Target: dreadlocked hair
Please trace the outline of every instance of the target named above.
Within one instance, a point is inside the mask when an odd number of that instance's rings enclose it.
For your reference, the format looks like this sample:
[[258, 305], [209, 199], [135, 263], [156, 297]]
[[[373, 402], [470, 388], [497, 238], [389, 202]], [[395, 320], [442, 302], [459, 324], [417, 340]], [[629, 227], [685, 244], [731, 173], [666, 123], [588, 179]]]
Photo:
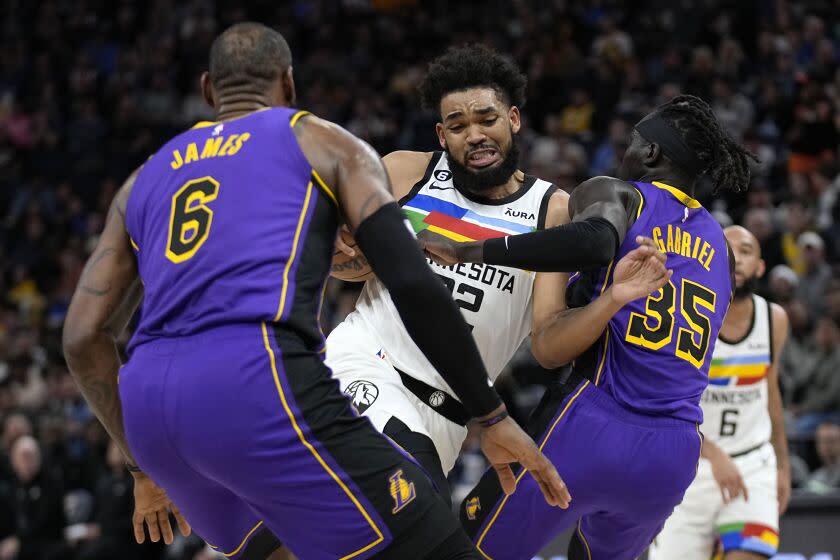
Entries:
[[710, 106], [700, 98], [690, 95], [680, 95], [658, 108], [659, 113], [676, 129], [686, 143], [695, 153], [704, 166], [700, 173], [705, 173], [711, 178], [713, 185], [713, 192], [718, 193], [723, 187], [736, 192], [747, 191], [750, 180], [749, 160], [759, 161], [758, 157], [735, 141], [719, 123]]

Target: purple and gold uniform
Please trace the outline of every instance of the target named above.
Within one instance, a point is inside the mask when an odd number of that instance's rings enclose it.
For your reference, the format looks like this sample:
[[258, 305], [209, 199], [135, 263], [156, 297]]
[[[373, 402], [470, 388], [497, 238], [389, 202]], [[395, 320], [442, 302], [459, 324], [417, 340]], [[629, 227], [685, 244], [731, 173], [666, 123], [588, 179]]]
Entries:
[[275, 535], [302, 559], [393, 557], [391, 544], [416, 539], [430, 549], [460, 528], [451, 515], [439, 515], [445, 508], [422, 471], [353, 411], [323, 363], [324, 338], [317, 323], [339, 218], [335, 195], [306, 161], [292, 129], [303, 113], [285, 108], [264, 109], [231, 121], [201, 123], [171, 140], [142, 166], [126, 208], [126, 224], [136, 255], [145, 295], [140, 322], [130, 345], [131, 358], [120, 372], [120, 392], [127, 440], [140, 467], [166, 491], [198, 533], [225, 556], [264, 556], [277, 545]]
[[702, 443], [698, 425], [703, 421], [699, 400], [707, 383], [713, 348], [731, 298], [731, 277], [727, 246], [721, 228], [700, 203], [672, 186], [659, 183], [634, 183], [642, 202], [612, 264], [596, 273], [579, 275], [569, 288], [570, 306], [581, 306], [598, 297], [611, 283], [612, 266], [636, 247], [636, 235], [651, 237], [667, 256], [667, 266], [675, 272], [666, 285], [655, 293], [624, 306], [611, 320], [598, 342], [576, 361], [567, 383], [549, 389], [531, 421], [530, 432], [566, 481], [573, 498], [567, 511], [541, 504], [538, 486], [519, 472], [517, 493], [504, 498], [494, 475], [488, 473], [462, 504], [461, 519], [483, 556], [495, 560], [529, 559], [562, 530], [578, 524], [571, 558], [629, 560], [641, 554], [661, 528], [695, 476]]

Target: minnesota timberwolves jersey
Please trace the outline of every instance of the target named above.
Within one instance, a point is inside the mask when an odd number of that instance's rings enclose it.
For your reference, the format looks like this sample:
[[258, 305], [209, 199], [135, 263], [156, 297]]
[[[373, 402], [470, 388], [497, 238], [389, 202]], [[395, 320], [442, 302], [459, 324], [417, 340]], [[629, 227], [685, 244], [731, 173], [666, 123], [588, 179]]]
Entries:
[[[543, 228], [549, 199], [556, 188], [548, 182], [526, 175], [524, 184], [517, 192], [505, 198], [492, 200], [479, 197], [454, 185], [445, 153], [434, 154], [424, 176], [400, 202], [406, 216], [417, 233], [428, 230], [459, 241], [481, 240], [529, 232]], [[453, 266], [441, 266], [429, 261], [430, 265], [450, 291], [469, 325], [491, 380], [495, 380], [530, 331], [532, 291], [535, 273], [527, 271], [475, 263], [464, 263]], [[378, 338], [389, 361], [398, 369], [432, 386], [452, 393], [449, 387], [410, 338], [386, 289], [376, 278], [366, 282], [353, 312], [346, 318], [349, 323], [360, 321]], [[434, 329], [435, 325], [429, 324], [427, 328]]]
[[334, 194], [322, 183], [299, 148], [292, 127], [304, 113], [285, 108], [265, 109], [224, 123], [204, 122], [173, 138], [146, 162], [136, 179], [126, 207], [126, 226], [135, 250], [144, 287], [144, 302], [139, 325], [131, 342], [133, 346], [150, 339], [191, 335], [217, 326], [244, 323], [274, 322], [294, 329], [314, 351], [324, 346], [317, 320], [323, 285], [327, 277], [338, 220]]
[[726, 241], [719, 225], [700, 203], [674, 187], [661, 183], [638, 183], [634, 184], [642, 199], [637, 215], [612, 263], [595, 274], [579, 276], [570, 289], [570, 306], [579, 306], [598, 297], [611, 284], [614, 264], [638, 246], [635, 239], [640, 235], [652, 238], [662, 252], [667, 253], [667, 266], [674, 274], [664, 287], [650, 295], [625, 305], [610, 321], [599, 341], [575, 362], [575, 370], [609, 393], [623, 406], [644, 414], [666, 416], [701, 423], [703, 417], [699, 402], [708, 381], [708, 373], [716, 340], [731, 299], [731, 279]]
[[734, 454], [753, 448], [769, 441], [771, 434], [771, 424], [768, 412], [768, 384], [767, 375], [773, 359], [772, 336], [772, 324], [770, 304], [759, 296], [753, 295], [753, 320], [751, 329], [745, 337], [737, 341], [728, 341], [721, 337], [717, 340], [709, 374], [709, 385], [703, 395], [701, 403], [704, 415], [702, 430], [705, 436], [713, 441], [729, 454]]

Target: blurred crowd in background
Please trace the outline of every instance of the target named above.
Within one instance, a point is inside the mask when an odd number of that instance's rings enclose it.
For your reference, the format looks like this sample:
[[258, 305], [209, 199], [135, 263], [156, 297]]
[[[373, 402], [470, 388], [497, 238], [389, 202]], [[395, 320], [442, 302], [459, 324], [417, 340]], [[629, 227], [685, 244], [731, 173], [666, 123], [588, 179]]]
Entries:
[[[182, 540], [165, 552], [159, 544], [130, 548], [131, 479], [70, 378], [60, 351], [61, 326], [71, 295], [116, 189], [130, 173], [170, 137], [212, 114], [196, 87], [214, 35], [236, 21], [257, 20], [279, 28], [291, 45], [300, 106], [348, 128], [384, 154], [396, 149], [436, 150], [435, 114], [421, 110], [415, 89], [428, 62], [451, 44], [482, 41], [514, 57], [528, 77], [528, 101], [523, 110], [525, 126], [519, 136], [522, 169], [569, 190], [588, 176], [615, 173], [633, 124], [650, 109], [682, 92], [706, 99], [730, 133], [759, 156], [749, 193], [716, 196], [704, 188], [699, 197], [723, 225], [742, 223], [759, 238], [768, 269], [758, 291], [788, 310], [792, 330], [780, 371], [797, 491], [822, 494], [840, 489], [840, 123], [840, 0], [661, 0], [639, 1], [487, 0], [480, 3], [409, 0], [151, 0], [145, 3], [126, 0], [0, 0], [0, 422], [0, 560], [151, 558], [193, 559], [205, 556], [198, 539]], [[507, 401], [521, 420], [538, 400], [545, 375], [524, 347], [500, 382]], [[333, 282], [322, 320], [327, 332], [352, 309], [359, 286]], [[472, 437], [452, 477], [456, 494], [469, 488], [485, 466]]]

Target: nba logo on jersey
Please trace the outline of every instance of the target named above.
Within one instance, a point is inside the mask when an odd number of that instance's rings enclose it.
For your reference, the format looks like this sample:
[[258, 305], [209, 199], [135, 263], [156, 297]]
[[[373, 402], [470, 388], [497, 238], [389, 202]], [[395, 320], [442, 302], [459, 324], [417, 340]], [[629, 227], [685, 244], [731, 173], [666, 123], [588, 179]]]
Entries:
[[410, 503], [416, 496], [414, 483], [408, 481], [403, 478], [403, 471], [400, 469], [389, 477], [389, 491], [395, 503], [395, 507], [392, 510], [393, 515], [397, 513]]

